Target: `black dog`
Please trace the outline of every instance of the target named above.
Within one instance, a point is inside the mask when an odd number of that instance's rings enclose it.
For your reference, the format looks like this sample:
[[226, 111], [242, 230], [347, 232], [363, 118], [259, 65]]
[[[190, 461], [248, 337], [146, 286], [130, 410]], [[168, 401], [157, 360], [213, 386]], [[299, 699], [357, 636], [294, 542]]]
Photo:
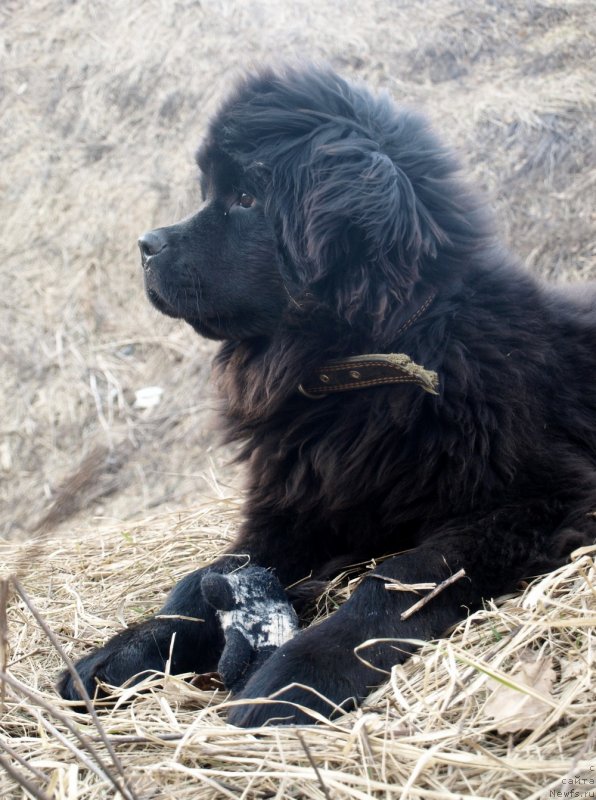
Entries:
[[[140, 239], [147, 294], [158, 310], [187, 320], [199, 334], [224, 341], [215, 362], [229, 439], [242, 442], [250, 476], [244, 523], [230, 551], [207, 569], [226, 573], [238, 566], [237, 553], [248, 554], [252, 563], [272, 568], [286, 587], [308, 576], [324, 578], [341, 564], [394, 554], [363, 579], [348, 601], [322, 624], [303, 630], [279, 649], [248, 681], [241, 698], [276, 697], [275, 703], [234, 707], [229, 719], [240, 725], [311, 720], [291, 702], [328, 715], [361, 700], [414, 646], [411, 641], [439, 636], [483, 599], [513, 589], [520, 579], [562, 564], [572, 549], [595, 539], [596, 492], [596, 294], [587, 286], [576, 292], [541, 285], [497, 245], [478, 200], [458, 181], [456, 164], [419, 117], [327, 71], [310, 68], [263, 72], [243, 80], [212, 122], [198, 156], [206, 205], [193, 217]], [[189, 574], [172, 591], [160, 613], [204, 620], [153, 618], [120, 634], [78, 663], [78, 672], [92, 694], [96, 678], [117, 685], [143, 669], [162, 670], [175, 632], [172, 671], [215, 670], [224, 641], [213, 611], [204, 601], [200, 586], [205, 569]], [[441, 582], [459, 573], [460, 577], [412, 615], [400, 617], [422, 595], [413, 591], [387, 591], [387, 579], [409, 584]], [[65, 697], [78, 697], [70, 676], [63, 676], [60, 689]], [[381, 356], [406, 353], [409, 359]]]

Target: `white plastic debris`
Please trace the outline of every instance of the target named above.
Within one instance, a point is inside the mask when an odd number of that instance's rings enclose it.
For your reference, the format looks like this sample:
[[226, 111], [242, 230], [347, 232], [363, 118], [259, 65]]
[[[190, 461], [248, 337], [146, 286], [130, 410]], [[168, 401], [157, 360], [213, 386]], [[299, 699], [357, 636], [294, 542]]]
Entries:
[[157, 406], [160, 402], [164, 391], [162, 387], [158, 386], [147, 386], [136, 390], [135, 395], [134, 407], [138, 409], [145, 409]]

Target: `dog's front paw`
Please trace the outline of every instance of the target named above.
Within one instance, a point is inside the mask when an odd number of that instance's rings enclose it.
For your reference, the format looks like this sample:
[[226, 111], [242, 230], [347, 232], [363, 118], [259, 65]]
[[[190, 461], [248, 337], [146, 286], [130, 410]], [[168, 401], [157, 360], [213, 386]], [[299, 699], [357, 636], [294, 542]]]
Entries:
[[[82, 683], [90, 697], [105, 697], [105, 693], [99, 687], [100, 683], [118, 686], [140, 673], [150, 670], [163, 670], [168, 654], [166, 639], [153, 619], [146, 623], [122, 631], [107, 642], [104, 646], [93, 651], [75, 663], [75, 668]], [[57, 689], [61, 696], [69, 700], [80, 700], [81, 696], [74, 678], [69, 671], [64, 671], [58, 680]]]
[[[134, 672], [129, 675], [126, 670], [122, 672], [123, 680], [118, 679], [118, 669], [111, 665], [109, 655], [104, 652], [104, 648], [99, 648], [75, 663], [75, 670], [88, 696], [92, 699], [106, 697], [106, 692], [101, 688], [100, 684], [118, 685], [125, 682]], [[69, 669], [65, 669], [60, 675], [56, 685], [57, 692], [65, 699], [72, 701], [82, 701], [82, 693], [76, 680]]]
[[353, 646], [327, 639], [321, 625], [303, 632], [277, 650], [261, 668], [253, 675], [241, 693], [234, 699], [241, 702], [231, 707], [228, 718], [231, 723], [243, 727], [255, 727], [267, 724], [314, 724], [322, 718], [331, 718], [355, 707], [368, 693], [372, 685], [378, 682], [378, 676], [364, 666], [353, 653]]
[[356, 702], [354, 697], [348, 697], [340, 704], [321, 694], [319, 690], [302, 685], [287, 685], [284, 681], [283, 688], [277, 686], [278, 681], [272, 681], [270, 686], [262, 691], [255, 691], [254, 697], [248, 686], [237, 699], [242, 703], [232, 707], [228, 715], [228, 720], [231, 724], [241, 727], [249, 728], [267, 725], [311, 725], [336, 716], [355, 707]]
[[[171, 672], [208, 671], [215, 668], [219, 651], [211, 646], [213, 642], [201, 634], [207, 627], [198, 622], [154, 618], [118, 633], [103, 646], [93, 651], [75, 663], [76, 671], [90, 697], [105, 697], [106, 693], [99, 688], [100, 683], [115, 686], [120, 686], [131, 679], [135, 682], [142, 679], [148, 671], [163, 671], [167, 660], [171, 657]], [[69, 700], [80, 700], [81, 696], [72, 675], [67, 671], [63, 671], [56, 687], [61, 696]]]

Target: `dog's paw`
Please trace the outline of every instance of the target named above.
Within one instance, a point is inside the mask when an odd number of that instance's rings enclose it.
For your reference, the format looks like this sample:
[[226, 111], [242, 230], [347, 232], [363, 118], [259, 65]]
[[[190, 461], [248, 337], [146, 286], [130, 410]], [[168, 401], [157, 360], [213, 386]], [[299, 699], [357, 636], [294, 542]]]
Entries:
[[[125, 681], [114, 680], [110, 670], [106, 663], [109, 659], [104, 657], [103, 649], [98, 649], [78, 661], [75, 666], [78, 677], [90, 698], [95, 699], [106, 696], [105, 692], [100, 688], [100, 684], [105, 684], [117, 685]], [[70, 701], [81, 701], [82, 709], [82, 697], [76, 681], [70, 670], [66, 669], [61, 674], [57, 682], [56, 688], [61, 697]]]
[[370, 691], [369, 683], [378, 683], [378, 676], [366, 669], [354, 655], [352, 647], [345, 647], [320, 635], [321, 631], [316, 628], [304, 631], [273, 654], [269, 659], [250, 679], [241, 693], [233, 699], [239, 702], [230, 708], [228, 719], [232, 724], [243, 727], [255, 727], [267, 724], [311, 724], [340, 715], [345, 711], [353, 709]]
[[[200, 633], [207, 633], [207, 627], [198, 622], [154, 618], [118, 633], [103, 646], [93, 651], [78, 661], [74, 666], [90, 698], [107, 697], [98, 684], [119, 686], [132, 679], [133, 683], [140, 680], [150, 671], [163, 671], [169, 658], [172, 673], [196, 671], [203, 672], [216, 668], [218, 653], [210, 637]], [[64, 671], [57, 682], [57, 690], [63, 698], [70, 700], [82, 700], [74, 678], [69, 671]]]
[[[152, 620], [138, 626], [122, 631], [107, 642], [104, 646], [93, 651], [75, 663], [75, 668], [86, 691], [91, 698], [105, 697], [106, 693], [100, 688], [100, 684], [119, 686], [135, 676], [148, 670], [163, 670], [168, 654], [167, 638], [156, 622]], [[81, 700], [81, 695], [72, 674], [66, 669], [61, 675], [57, 684], [57, 690], [62, 697], [69, 700]]]
[[270, 725], [311, 725], [337, 716], [345, 711], [352, 710], [357, 703], [353, 697], [345, 698], [341, 704], [332, 701], [314, 689], [301, 685], [292, 685], [279, 689], [272, 684], [269, 699], [263, 699], [259, 691], [252, 699], [247, 695], [246, 688], [237, 699], [242, 703], [229, 709], [228, 720], [234, 726], [249, 728]]

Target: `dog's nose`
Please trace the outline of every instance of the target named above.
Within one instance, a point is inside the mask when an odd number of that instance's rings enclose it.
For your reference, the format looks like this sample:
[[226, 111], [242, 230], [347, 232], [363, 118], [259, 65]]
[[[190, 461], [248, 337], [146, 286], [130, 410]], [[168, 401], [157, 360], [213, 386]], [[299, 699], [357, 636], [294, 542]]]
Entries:
[[164, 249], [167, 245], [166, 239], [160, 231], [156, 230], [145, 233], [138, 239], [138, 243], [141, 253], [143, 265], [144, 263], [145, 265], [150, 257], [156, 255]]

